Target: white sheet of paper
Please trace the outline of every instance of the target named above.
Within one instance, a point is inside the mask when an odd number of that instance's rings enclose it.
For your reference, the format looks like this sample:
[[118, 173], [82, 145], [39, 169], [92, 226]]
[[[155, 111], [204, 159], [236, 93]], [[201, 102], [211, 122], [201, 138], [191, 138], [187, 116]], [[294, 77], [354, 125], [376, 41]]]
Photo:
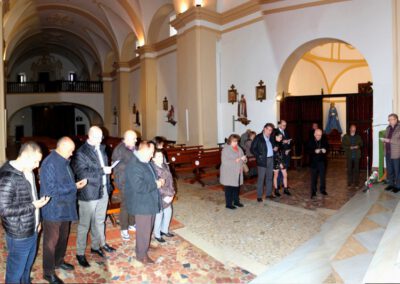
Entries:
[[111, 168], [113, 168], [121, 161], [119, 160], [115, 161], [111, 166]]

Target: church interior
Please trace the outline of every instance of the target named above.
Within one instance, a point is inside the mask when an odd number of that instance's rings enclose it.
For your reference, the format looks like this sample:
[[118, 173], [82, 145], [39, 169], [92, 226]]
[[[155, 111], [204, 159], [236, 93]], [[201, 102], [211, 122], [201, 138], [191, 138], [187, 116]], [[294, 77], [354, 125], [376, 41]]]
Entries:
[[[152, 239], [150, 254], [156, 263], [146, 266], [135, 260], [135, 233], [130, 231], [131, 241], [121, 241], [119, 226], [119, 197], [117, 188], [110, 200], [106, 223], [106, 237], [118, 252], [103, 259], [89, 255], [92, 266], [58, 273], [66, 283], [400, 283], [400, 242], [396, 236], [400, 228], [400, 194], [385, 191], [385, 166], [382, 142], [378, 139], [388, 126], [387, 115], [400, 112], [400, 0], [60, 0], [4, 0], [0, 2], [2, 27], [0, 34], [3, 44], [0, 48], [3, 59], [0, 63], [0, 156], [2, 163], [15, 158], [22, 143], [32, 140], [39, 143], [45, 155], [54, 149], [58, 138], [69, 135], [77, 145], [84, 143], [89, 128], [95, 124], [103, 129], [105, 143], [110, 154], [126, 130], [134, 130], [142, 140], [150, 140], [157, 136], [166, 137], [168, 157], [176, 175], [177, 195], [174, 201], [171, 229], [176, 235], [161, 244]], [[291, 138], [291, 161], [287, 172], [291, 195], [257, 203], [257, 177], [247, 175], [240, 192], [243, 208], [229, 210], [224, 207], [224, 190], [218, 179], [222, 148], [230, 134], [243, 135], [248, 129], [260, 133], [267, 122], [285, 121]], [[329, 142], [326, 180], [328, 196], [310, 197], [310, 169], [306, 146], [313, 123], [323, 130]], [[360, 163], [361, 187], [349, 188], [346, 182], [346, 159], [340, 141], [354, 123], [363, 141]], [[42, 283], [42, 250], [40, 244], [32, 272], [32, 283]], [[0, 229], [0, 279], [4, 279], [7, 253], [4, 230]], [[66, 258], [75, 265], [76, 226], [72, 223]], [[363, 184], [375, 170], [379, 174], [378, 182], [365, 190]], [[256, 170], [255, 160], [248, 160], [248, 166]]]

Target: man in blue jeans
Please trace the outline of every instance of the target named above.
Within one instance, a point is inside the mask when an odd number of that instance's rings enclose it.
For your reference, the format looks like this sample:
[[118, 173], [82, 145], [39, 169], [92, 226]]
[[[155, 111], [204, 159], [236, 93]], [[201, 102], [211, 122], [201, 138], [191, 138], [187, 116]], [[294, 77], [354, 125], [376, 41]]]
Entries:
[[43, 197], [38, 200], [33, 170], [38, 167], [42, 156], [40, 148], [35, 142], [28, 142], [22, 145], [17, 159], [12, 161], [6, 162], [0, 169], [0, 214], [6, 234], [6, 240], [8, 252], [5, 283], [31, 283], [30, 278], [30, 272], [36, 255], [37, 239], [37, 235], [40, 227], [39, 218], [39, 209], [48, 203], [50, 197]]

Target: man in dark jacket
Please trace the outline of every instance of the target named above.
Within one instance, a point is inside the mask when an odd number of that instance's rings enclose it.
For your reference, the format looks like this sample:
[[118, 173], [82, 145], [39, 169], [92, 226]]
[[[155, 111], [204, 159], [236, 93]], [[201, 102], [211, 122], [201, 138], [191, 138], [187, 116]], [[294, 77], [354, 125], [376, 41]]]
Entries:
[[258, 176], [257, 187], [257, 201], [262, 203], [262, 197], [263, 191], [264, 181], [265, 179], [266, 193], [266, 198], [273, 199], [272, 192], [273, 164], [273, 144], [272, 133], [275, 126], [271, 123], [267, 123], [264, 127], [262, 132], [257, 135], [253, 141], [251, 145], [251, 153], [255, 156], [257, 165]]
[[322, 129], [316, 129], [314, 133], [314, 139], [309, 141], [308, 146], [308, 151], [310, 156], [311, 178], [311, 197], [312, 199], [316, 196], [317, 190], [318, 175], [320, 178], [320, 193], [327, 196], [326, 187], [326, 181], [325, 177], [326, 169], [326, 158], [328, 147], [327, 140], [323, 136]]
[[159, 189], [164, 183], [164, 180], [158, 178], [155, 171], [149, 162], [153, 155], [154, 149], [154, 145], [144, 141], [139, 144], [138, 152], [136, 150], [126, 169], [126, 180], [125, 195], [128, 214], [135, 215], [136, 227], [136, 256], [137, 260], [145, 264], [155, 262], [147, 255], [150, 243], [150, 239], [155, 217], [156, 214], [160, 212], [161, 204]]
[[86, 184], [87, 180], [82, 180], [76, 183], [71, 169], [69, 164], [69, 160], [75, 148], [74, 142], [69, 137], [63, 137], [58, 141], [56, 150], [51, 152], [42, 163], [40, 174], [41, 186], [40, 195], [52, 197], [49, 204], [42, 209], [43, 227], [43, 264], [44, 278], [51, 283], [63, 283], [55, 273], [55, 268], [60, 268], [66, 270], [72, 270], [75, 268], [70, 264], [64, 262], [64, 258], [66, 251], [69, 232], [70, 222], [78, 219], [76, 204], [77, 189], [83, 188]]
[[7, 162], [0, 168], [0, 214], [6, 234], [6, 241], [8, 250], [5, 283], [31, 283], [30, 276], [31, 268], [35, 259], [37, 243], [37, 236], [40, 229], [39, 216], [39, 208], [43, 207], [49, 201], [49, 197], [37, 198], [37, 194], [33, 170], [38, 167], [42, 156], [40, 148], [35, 142], [28, 142], [22, 145], [17, 159], [12, 161]]
[[78, 180], [87, 179], [87, 185], [78, 191], [79, 217], [79, 222], [77, 230], [77, 259], [80, 265], [84, 267], [90, 266], [85, 257], [85, 251], [87, 243], [87, 235], [90, 228], [91, 233], [91, 252], [97, 254], [101, 257], [104, 257], [104, 251], [109, 252], [113, 252], [116, 250], [106, 243], [105, 236], [105, 221], [109, 195], [111, 191], [109, 176], [112, 168], [108, 166], [108, 161], [104, 145], [100, 145], [103, 138], [101, 129], [96, 126], [92, 126], [89, 130], [88, 135], [88, 139], [77, 151], [71, 162], [72, 167]]
[[349, 133], [345, 134], [342, 139], [342, 146], [345, 152], [347, 163], [347, 181], [348, 187], [353, 187], [351, 186], [358, 187], [359, 185], [359, 165], [361, 154], [361, 149], [363, 145], [363, 141], [360, 135], [356, 134], [356, 127], [354, 124], [350, 124]]
[[121, 203], [120, 206], [120, 213], [119, 217], [121, 230], [121, 236], [123, 240], [129, 240], [130, 238], [128, 231], [128, 227], [131, 230], [135, 230], [134, 226], [135, 222], [134, 216], [128, 214], [126, 208], [124, 195], [125, 183], [125, 171], [126, 167], [133, 155], [133, 151], [135, 150], [135, 146], [137, 139], [136, 133], [132, 130], [129, 130], [124, 133], [124, 137], [122, 142], [113, 150], [112, 157], [112, 163], [119, 161], [114, 170], [114, 180], [116, 185], [120, 192]]

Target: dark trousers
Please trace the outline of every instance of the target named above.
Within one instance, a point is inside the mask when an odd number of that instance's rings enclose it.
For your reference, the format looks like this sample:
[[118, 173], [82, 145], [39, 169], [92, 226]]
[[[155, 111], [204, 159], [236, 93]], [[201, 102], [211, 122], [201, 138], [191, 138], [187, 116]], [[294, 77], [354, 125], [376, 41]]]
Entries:
[[348, 157], [347, 160], [347, 179], [348, 185], [354, 184], [357, 185], [359, 184], [359, 158], [354, 158]]
[[395, 187], [396, 188], [400, 189], [400, 159], [391, 159], [387, 154], [386, 158], [387, 176], [387, 180], [388, 184]]
[[6, 266], [6, 270], [5, 283], [31, 283], [30, 278], [30, 274], [33, 263], [36, 255], [37, 243], [37, 233], [33, 233], [35, 234], [30, 237], [19, 239], [13, 238], [6, 235], [6, 240], [8, 253]]
[[321, 193], [326, 191], [326, 186], [325, 173], [326, 171], [324, 162], [317, 162], [315, 166], [311, 168], [311, 194], [314, 195], [317, 193], [317, 189], [318, 177], [320, 178], [320, 191]]
[[136, 227], [136, 258], [141, 260], [146, 257], [147, 257], [147, 253], [149, 248], [152, 230], [154, 225], [155, 215], [135, 215]]
[[233, 187], [235, 186], [224, 186], [225, 196], [226, 206], [232, 206], [232, 201], [235, 205], [236, 204], [240, 203], [239, 196], [240, 187], [239, 186]]
[[121, 199], [120, 208], [119, 220], [120, 222], [120, 229], [123, 230], [127, 230], [128, 228], [128, 226], [136, 224], [135, 223], [135, 218], [133, 215], [129, 215], [126, 206], [125, 201], [124, 194], [122, 189], [120, 189], [120, 201]]
[[55, 273], [55, 267], [61, 265], [64, 261], [66, 251], [70, 225], [69, 221], [60, 222], [56, 222], [44, 220], [43, 223], [43, 270], [45, 275], [51, 275]]

